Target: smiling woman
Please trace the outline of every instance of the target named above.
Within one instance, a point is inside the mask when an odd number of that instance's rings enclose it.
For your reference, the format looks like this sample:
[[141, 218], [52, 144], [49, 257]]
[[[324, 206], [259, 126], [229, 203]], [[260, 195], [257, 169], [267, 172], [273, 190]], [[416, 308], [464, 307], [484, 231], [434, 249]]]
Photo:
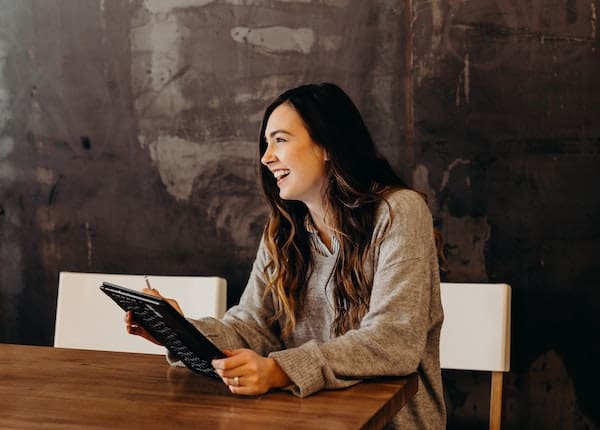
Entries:
[[211, 363], [233, 393], [255, 395], [276, 388], [285, 388], [299, 396], [307, 396], [320, 390], [343, 388], [373, 377], [417, 373], [420, 387], [416, 395], [394, 419], [394, 425], [403, 429], [441, 429], [445, 427], [445, 409], [439, 359], [439, 337], [443, 318], [440, 296], [438, 259], [431, 214], [422, 196], [407, 188], [377, 151], [360, 113], [349, 97], [336, 85], [326, 83], [295, 88], [282, 93], [265, 111], [259, 137], [262, 188], [270, 207], [270, 213], [247, 286], [238, 305], [229, 309], [222, 319], [205, 318], [192, 322], [228, 355]]

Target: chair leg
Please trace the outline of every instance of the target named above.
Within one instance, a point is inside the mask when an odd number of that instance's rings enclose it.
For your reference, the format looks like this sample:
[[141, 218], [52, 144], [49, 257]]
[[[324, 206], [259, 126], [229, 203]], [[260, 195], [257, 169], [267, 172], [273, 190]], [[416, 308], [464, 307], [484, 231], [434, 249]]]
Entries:
[[489, 430], [500, 430], [501, 426], [502, 395], [503, 383], [503, 372], [499, 371], [493, 371], [491, 381], [490, 411], [489, 418]]

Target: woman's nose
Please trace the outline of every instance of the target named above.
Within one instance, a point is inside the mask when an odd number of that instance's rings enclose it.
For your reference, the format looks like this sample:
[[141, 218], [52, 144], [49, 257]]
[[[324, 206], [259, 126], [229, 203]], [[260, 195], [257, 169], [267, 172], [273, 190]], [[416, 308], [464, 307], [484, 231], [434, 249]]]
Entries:
[[267, 145], [265, 151], [262, 156], [261, 159], [261, 163], [266, 166], [269, 163], [275, 160], [276, 158], [274, 153], [272, 149], [272, 145], [268, 144]]

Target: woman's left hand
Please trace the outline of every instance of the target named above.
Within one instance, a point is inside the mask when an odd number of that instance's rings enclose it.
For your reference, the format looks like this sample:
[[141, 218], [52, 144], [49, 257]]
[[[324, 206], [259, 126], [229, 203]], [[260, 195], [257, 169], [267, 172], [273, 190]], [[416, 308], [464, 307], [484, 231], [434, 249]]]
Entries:
[[261, 356], [249, 349], [223, 350], [227, 358], [213, 360], [212, 364], [216, 371], [228, 386], [232, 393], [244, 395], [257, 395], [265, 393], [272, 388], [280, 388], [291, 384], [291, 380], [274, 359]]

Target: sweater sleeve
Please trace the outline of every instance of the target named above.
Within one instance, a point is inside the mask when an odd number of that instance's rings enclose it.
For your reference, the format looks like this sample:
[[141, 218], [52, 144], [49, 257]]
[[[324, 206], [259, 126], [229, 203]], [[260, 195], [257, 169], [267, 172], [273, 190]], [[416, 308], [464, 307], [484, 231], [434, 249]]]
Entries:
[[441, 314], [433, 315], [431, 311], [431, 290], [440, 286], [433, 284], [432, 279], [440, 279], [431, 272], [438, 267], [431, 262], [435, 251], [431, 213], [422, 198], [415, 192], [404, 190], [391, 195], [378, 211], [372, 243], [373, 282], [369, 310], [362, 320], [359, 327], [329, 341], [322, 343], [311, 341], [295, 348], [270, 353], [295, 384], [291, 388], [296, 395], [306, 396], [322, 389], [342, 388], [364, 378], [389, 375], [406, 375], [416, 371], [422, 359], [429, 332], [433, 326], [441, 324]]
[[269, 294], [264, 298], [265, 281], [263, 271], [268, 259], [268, 254], [263, 241], [261, 241], [252, 269], [249, 280], [238, 305], [231, 307], [221, 320], [209, 317], [196, 320], [190, 320], [201, 332], [212, 340], [218, 347], [234, 349], [239, 348], [249, 348], [262, 355], [282, 348], [277, 329], [267, 322], [268, 316], [273, 314], [273, 306]]

